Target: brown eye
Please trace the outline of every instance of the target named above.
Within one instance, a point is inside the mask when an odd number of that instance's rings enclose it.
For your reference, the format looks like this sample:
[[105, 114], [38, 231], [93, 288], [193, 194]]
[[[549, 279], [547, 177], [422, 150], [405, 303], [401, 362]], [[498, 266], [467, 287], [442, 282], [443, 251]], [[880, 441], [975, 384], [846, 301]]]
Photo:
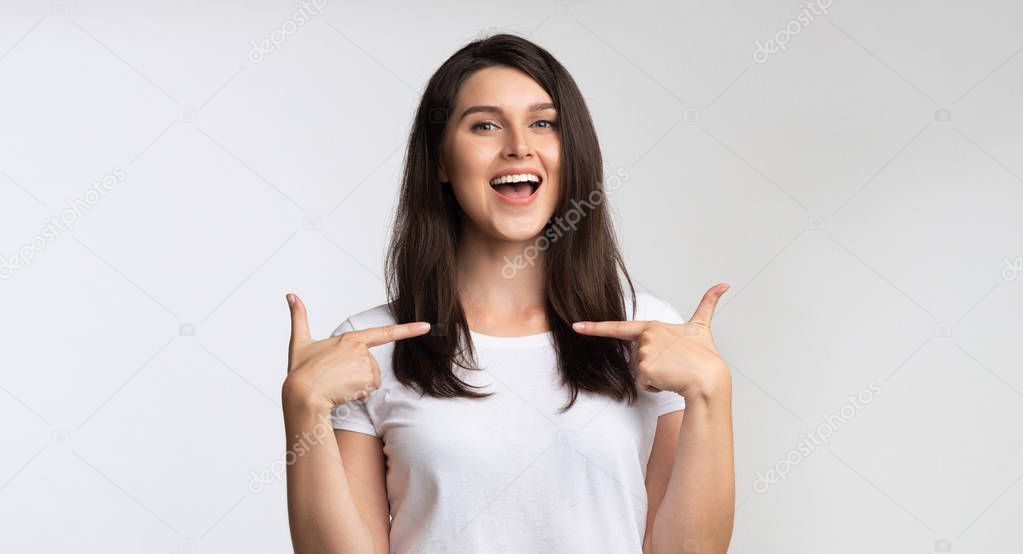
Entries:
[[495, 124], [492, 122], [488, 121], [484, 121], [476, 124], [471, 127], [471, 130], [492, 130], [490, 129], [479, 129], [483, 126], [488, 125], [494, 126]]

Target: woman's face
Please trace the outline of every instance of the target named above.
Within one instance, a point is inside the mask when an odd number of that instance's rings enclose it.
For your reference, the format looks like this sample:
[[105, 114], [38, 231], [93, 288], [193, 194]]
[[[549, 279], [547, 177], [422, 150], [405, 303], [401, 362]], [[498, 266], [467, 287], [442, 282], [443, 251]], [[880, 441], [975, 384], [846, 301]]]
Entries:
[[509, 67], [495, 66], [477, 71], [463, 83], [448, 121], [441, 147], [440, 177], [443, 182], [450, 182], [455, 196], [471, 225], [491, 237], [508, 241], [525, 241], [539, 235], [560, 201], [560, 134], [557, 114], [550, 96], [526, 73]]

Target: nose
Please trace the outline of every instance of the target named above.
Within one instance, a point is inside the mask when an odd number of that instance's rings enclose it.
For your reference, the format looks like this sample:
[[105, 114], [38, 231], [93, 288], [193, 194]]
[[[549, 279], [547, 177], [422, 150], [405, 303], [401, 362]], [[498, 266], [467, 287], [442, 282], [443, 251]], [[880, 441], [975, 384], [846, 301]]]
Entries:
[[527, 141], [525, 133], [512, 129], [507, 134], [507, 140], [503, 150], [503, 156], [506, 157], [522, 159], [532, 155], [531, 147]]

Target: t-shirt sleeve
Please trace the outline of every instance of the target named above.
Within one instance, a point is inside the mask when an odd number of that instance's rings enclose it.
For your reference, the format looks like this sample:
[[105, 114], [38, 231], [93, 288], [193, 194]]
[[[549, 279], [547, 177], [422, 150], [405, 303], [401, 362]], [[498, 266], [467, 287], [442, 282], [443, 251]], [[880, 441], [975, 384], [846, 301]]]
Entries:
[[[684, 397], [672, 391], [665, 391], [657, 392], [658, 402], [657, 416], [660, 416], [671, 412], [685, 409], [685, 402]], [[650, 319], [667, 323], [680, 324], [688, 321], [671, 305], [658, 299], [656, 303], [656, 309], [654, 313], [660, 314]]]
[[[366, 398], [352, 400], [346, 403], [335, 405], [331, 412], [331, 419], [333, 428], [358, 432], [375, 436], [380, 436], [371, 419], [365, 403]], [[331, 335], [332, 337], [341, 335], [343, 333], [353, 331], [354, 327], [350, 319], [346, 319]]]
[[655, 394], [659, 397], [658, 402], [657, 415], [658, 417], [665, 414], [685, 409], [685, 404], [684, 397], [672, 391], [662, 391]]
[[337, 429], [353, 431], [374, 436], [379, 436], [379, 434], [373, 425], [365, 405], [364, 401], [354, 400], [346, 403], [335, 405], [331, 412], [331, 419], [333, 428]]

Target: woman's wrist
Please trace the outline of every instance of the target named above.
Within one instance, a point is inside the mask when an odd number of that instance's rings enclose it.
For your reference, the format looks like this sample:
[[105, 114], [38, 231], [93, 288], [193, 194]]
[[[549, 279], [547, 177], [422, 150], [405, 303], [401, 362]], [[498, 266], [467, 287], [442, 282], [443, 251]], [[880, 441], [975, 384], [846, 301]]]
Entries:
[[282, 406], [285, 414], [304, 415], [318, 415], [329, 414], [333, 407], [326, 399], [299, 381], [289, 376], [285, 381], [282, 387]]
[[712, 372], [699, 382], [694, 384], [687, 388], [682, 395], [686, 398], [687, 402], [693, 401], [716, 402], [730, 399], [732, 391], [732, 381], [730, 371], [726, 366], [720, 369]]

